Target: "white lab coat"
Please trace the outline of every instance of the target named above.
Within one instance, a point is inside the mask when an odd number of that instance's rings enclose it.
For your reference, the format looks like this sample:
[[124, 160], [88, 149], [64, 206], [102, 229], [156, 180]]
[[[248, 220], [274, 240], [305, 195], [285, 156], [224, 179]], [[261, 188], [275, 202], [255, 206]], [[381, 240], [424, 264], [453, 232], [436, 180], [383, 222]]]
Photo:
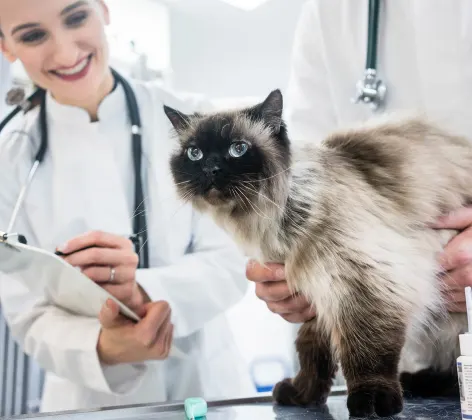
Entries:
[[[173, 359], [109, 367], [101, 365], [96, 355], [96, 345], [100, 328], [98, 320], [75, 316], [49, 304], [43, 296], [34, 296], [12, 278], [2, 277], [0, 293], [2, 305], [13, 334], [23, 347], [47, 372], [41, 411], [81, 409], [182, 399], [187, 397], [222, 398], [249, 395], [255, 392], [249, 373], [230, 331], [224, 312], [242, 299], [247, 289], [245, 274], [245, 260], [226, 235], [207, 218], [199, 216], [177, 198], [169, 168], [169, 153], [178, 141], [170, 136], [170, 124], [162, 109], [164, 103], [188, 113], [196, 109], [196, 103], [180, 99], [152, 84], [135, 83], [134, 88], [140, 108], [143, 131], [144, 173], [151, 269], [138, 271], [137, 280], [153, 300], [167, 300], [172, 308], [175, 328], [175, 345], [189, 357], [183, 361]], [[104, 100], [99, 111], [100, 123], [90, 123], [84, 111], [60, 105], [49, 98], [47, 103], [50, 138], [48, 153], [36, 174], [14, 230], [23, 233], [31, 244], [52, 250], [63, 241], [85, 231], [96, 229], [127, 235], [132, 231], [133, 200], [134, 196], [130, 130], [122, 87], [118, 85], [115, 91]], [[37, 146], [37, 109], [19, 119], [2, 135], [0, 149], [0, 226], [6, 226], [22, 183], [26, 180]], [[185, 254], [193, 236], [193, 253]]]
[[[378, 74], [387, 86], [387, 97], [384, 112], [422, 112], [462, 134], [472, 135], [472, 2], [468, 0], [386, 0], [381, 3], [378, 46]], [[290, 82], [286, 93], [287, 117], [290, 135], [293, 141], [319, 142], [326, 134], [335, 129], [360, 122], [374, 115], [366, 104], [355, 104], [350, 101], [356, 94], [356, 82], [363, 77], [366, 56], [368, 9], [368, 0], [308, 0], [303, 8], [295, 36]]]

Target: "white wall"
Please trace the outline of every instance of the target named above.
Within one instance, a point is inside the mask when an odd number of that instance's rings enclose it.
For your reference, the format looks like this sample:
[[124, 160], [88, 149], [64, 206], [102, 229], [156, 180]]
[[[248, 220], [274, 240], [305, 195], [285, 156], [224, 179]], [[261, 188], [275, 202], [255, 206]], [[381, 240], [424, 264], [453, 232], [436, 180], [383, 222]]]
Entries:
[[[289, 73], [290, 58], [295, 27], [304, 0], [273, 0], [251, 12], [242, 11], [215, 0], [188, 0], [194, 2], [193, 10], [189, 11], [190, 6], [171, 9], [171, 59], [173, 74], [173, 81], [175, 88], [190, 91], [194, 91], [216, 97], [229, 96], [263, 96], [276, 88], [285, 88]], [[198, 6], [201, 11], [195, 11]]]

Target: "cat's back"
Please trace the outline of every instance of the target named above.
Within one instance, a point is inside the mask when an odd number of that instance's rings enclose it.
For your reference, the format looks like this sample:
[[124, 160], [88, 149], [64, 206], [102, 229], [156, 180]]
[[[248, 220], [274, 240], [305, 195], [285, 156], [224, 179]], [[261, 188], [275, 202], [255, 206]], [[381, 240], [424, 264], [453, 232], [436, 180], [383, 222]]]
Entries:
[[321, 143], [320, 152], [324, 170], [332, 180], [350, 185], [354, 193], [360, 190], [365, 194], [375, 195], [392, 204], [409, 215], [428, 219], [436, 217], [438, 212], [448, 211], [472, 201], [472, 193], [470, 186], [472, 179], [472, 140], [446, 131], [426, 119], [416, 118], [392, 119], [387, 118], [371, 122], [360, 127], [333, 133]]

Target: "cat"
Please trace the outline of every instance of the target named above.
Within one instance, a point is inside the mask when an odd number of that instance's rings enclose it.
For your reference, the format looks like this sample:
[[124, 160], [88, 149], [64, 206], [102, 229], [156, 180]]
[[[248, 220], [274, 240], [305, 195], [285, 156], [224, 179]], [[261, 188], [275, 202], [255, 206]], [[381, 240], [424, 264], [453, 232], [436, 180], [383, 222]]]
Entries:
[[296, 377], [278, 382], [273, 391], [274, 400], [281, 405], [325, 404], [339, 364], [347, 386], [347, 406], [351, 416], [389, 416], [402, 412], [405, 396], [459, 395], [455, 360], [458, 355], [458, 335], [468, 330], [466, 314], [447, 313], [437, 255], [458, 231], [432, 229], [431, 225], [439, 216], [472, 202], [472, 145], [467, 139], [446, 132], [428, 120], [415, 116], [396, 119], [384, 118], [332, 133], [319, 144], [299, 144], [290, 141], [286, 122], [283, 117], [283, 97], [280, 90], [273, 90], [262, 103], [236, 109], [204, 114], [185, 114], [164, 104], [164, 111], [172, 124], [172, 132], [178, 139], [169, 163], [178, 194], [198, 211], [208, 215], [238, 243], [246, 254], [262, 263], [276, 262], [285, 264], [287, 281], [291, 292], [303, 294], [314, 306], [316, 317], [300, 326], [296, 341], [300, 369]]

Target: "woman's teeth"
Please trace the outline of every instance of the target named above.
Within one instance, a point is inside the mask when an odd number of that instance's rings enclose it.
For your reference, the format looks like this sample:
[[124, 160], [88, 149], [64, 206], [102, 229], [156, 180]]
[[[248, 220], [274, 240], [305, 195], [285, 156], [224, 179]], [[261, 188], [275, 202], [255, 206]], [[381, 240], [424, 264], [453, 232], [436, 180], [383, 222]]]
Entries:
[[67, 76], [74, 75], [81, 72], [88, 64], [90, 57], [87, 57], [89, 58], [83, 60], [74, 67], [69, 69], [55, 70], [56, 73]]

